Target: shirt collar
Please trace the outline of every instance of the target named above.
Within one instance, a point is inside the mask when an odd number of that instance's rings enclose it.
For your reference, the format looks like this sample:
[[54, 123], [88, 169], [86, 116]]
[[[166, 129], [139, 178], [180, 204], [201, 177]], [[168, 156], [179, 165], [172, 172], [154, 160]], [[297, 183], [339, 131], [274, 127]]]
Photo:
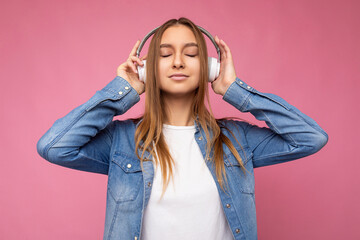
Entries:
[[[196, 132], [199, 132], [201, 127], [201, 125], [198, 125], [197, 122], [199, 119], [198, 113], [196, 116], [196, 119], [194, 119], [194, 123], [196, 130]], [[143, 117], [136, 125], [135, 129], [137, 129], [139, 124], [143, 121]]]

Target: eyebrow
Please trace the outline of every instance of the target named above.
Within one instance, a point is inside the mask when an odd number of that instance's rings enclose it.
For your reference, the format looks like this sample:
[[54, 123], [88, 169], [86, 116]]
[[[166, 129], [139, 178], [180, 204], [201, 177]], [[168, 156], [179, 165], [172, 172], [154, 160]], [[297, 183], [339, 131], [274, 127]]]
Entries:
[[[162, 45], [161, 43], [160, 48], [174, 48], [173, 45], [165, 43], [163, 44]], [[191, 43], [186, 43], [184, 46], [184, 48], [192, 46], [198, 47], [198, 44], [197, 44], [193, 42], [189, 42]]]

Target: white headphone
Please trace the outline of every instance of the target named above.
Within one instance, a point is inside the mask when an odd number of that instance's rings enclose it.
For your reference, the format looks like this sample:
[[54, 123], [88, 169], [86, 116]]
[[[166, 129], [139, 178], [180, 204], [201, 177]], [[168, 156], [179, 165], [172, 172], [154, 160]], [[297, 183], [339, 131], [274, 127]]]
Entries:
[[[220, 49], [211, 34], [203, 28], [197, 25], [196, 26], [206, 35], [207, 35], [214, 45], [217, 51], [218, 57], [217, 59], [212, 57], [208, 57], [208, 74], [209, 78], [208, 81], [211, 82], [215, 80], [219, 75], [220, 69]], [[137, 69], [139, 76], [140, 81], [144, 82], [145, 84], [146, 80], [146, 60], [141, 60], [144, 64], [143, 66], [137, 65]], [[138, 49], [137, 50], [137, 56], [139, 59], [140, 52], [143, 46], [148, 38], [155, 33], [155, 31], [160, 27], [157, 27], [148, 33], [141, 42]]]

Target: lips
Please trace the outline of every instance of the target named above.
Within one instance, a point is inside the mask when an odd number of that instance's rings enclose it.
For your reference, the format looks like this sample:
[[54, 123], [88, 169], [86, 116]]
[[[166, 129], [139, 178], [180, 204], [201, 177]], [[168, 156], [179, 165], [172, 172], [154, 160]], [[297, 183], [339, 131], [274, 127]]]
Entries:
[[176, 73], [169, 76], [171, 77], [169, 78], [174, 77], [187, 77], [189, 76], [181, 73]]
[[182, 81], [188, 78], [188, 76], [184, 74], [173, 74], [169, 77], [173, 80], [178, 81]]

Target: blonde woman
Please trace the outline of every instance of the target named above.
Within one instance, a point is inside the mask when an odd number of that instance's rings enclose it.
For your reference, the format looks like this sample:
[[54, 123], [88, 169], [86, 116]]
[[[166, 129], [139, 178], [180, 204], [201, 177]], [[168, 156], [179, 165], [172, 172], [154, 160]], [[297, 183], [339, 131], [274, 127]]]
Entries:
[[[49, 162], [70, 168], [108, 175], [108, 185], [104, 239], [142, 239], [146, 240], [171, 239], [205, 239], [209, 240], [226, 239], [257, 239], [257, 231], [254, 186], [254, 168], [281, 163], [301, 158], [319, 151], [329, 141], [326, 132], [312, 119], [276, 95], [261, 92], [237, 77], [230, 49], [224, 41], [215, 36], [215, 41], [220, 50], [220, 71], [217, 77], [211, 84], [213, 91], [241, 112], [249, 112], [261, 121], [265, 121], [268, 127], [258, 127], [240, 119], [230, 118], [215, 119], [208, 98], [208, 86], [209, 80], [207, 46], [201, 31], [193, 22], [186, 18], [168, 20], [157, 29], [150, 43], [147, 55], [141, 58], [135, 54], [141, 41], [136, 42], [126, 61], [118, 67], [116, 77], [87, 101], [56, 121], [37, 143], [38, 153]], [[114, 116], [123, 114], [138, 102], [145, 91], [145, 113], [137, 119], [113, 120]], [[146, 81], [140, 81], [138, 70], [146, 62]], [[210, 109], [205, 106], [205, 96]]]

